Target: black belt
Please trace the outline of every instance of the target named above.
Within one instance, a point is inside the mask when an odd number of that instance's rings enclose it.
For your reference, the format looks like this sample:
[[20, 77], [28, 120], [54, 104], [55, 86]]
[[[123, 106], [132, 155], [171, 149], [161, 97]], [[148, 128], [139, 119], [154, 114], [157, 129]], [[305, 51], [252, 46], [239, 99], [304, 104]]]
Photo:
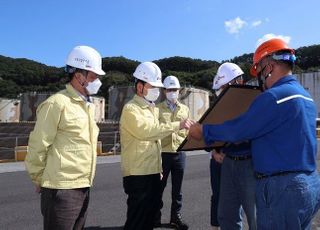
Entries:
[[247, 155], [237, 156], [231, 156], [227, 154], [226, 157], [227, 157], [235, 161], [238, 161], [250, 159], [253, 157], [251, 155]]
[[294, 173], [309, 173], [311, 172], [303, 171], [282, 171], [278, 172], [270, 174], [269, 175], [256, 172], [255, 171], [255, 176], [257, 179], [261, 179], [266, 178], [277, 176], [283, 176]]
[[177, 152], [162, 152], [162, 154], [166, 154], [170, 155], [183, 153], [185, 151], [179, 151]]

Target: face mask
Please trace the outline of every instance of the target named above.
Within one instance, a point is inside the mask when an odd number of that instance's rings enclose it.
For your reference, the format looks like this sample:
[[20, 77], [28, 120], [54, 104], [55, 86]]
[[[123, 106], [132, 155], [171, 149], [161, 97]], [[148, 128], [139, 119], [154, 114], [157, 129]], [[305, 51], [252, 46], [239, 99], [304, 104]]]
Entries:
[[264, 70], [266, 69], [267, 65], [265, 67], [264, 66], [260, 72], [259, 71], [257, 78], [258, 76], [258, 80], [261, 87], [262, 85], [262, 88], [267, 89], [266, 81], [269, 76], [270, 78], [272, 70], [267, 74], [263, 75]]
[[177, 92], [167, 92], [166, 95], [167, 100], [168, 100], [172, 102], [176, 102], [178, 98], [179, 93]]
[[221, 88], [217, 90], [216, 89], [215, 94], [218, 96], [222, 93], [223, 89]]
[[85, 87], [89, 95], [97, 94], [97, 93], [100, 88], [102, 84], [100, 80], [98, 78], [92, 82], [89, 82], [87, 86]]
[[160, 94], [160, 92], [159, 88], [149, 88], [147, 91], [147, 95], [144, 96], [145, 99], [149, 101], [153, 102], [157, 100]]

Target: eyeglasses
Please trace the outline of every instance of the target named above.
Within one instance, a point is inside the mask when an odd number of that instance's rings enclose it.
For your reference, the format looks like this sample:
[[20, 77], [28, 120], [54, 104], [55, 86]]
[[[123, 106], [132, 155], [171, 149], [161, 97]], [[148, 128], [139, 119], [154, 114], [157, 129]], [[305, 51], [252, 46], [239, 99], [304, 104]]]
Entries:
[[237, 77], [228, 83], [230, 85], [238, 85], [243, 84], [243, 76], [241, 75]]
[[169, 89], [166, 89], [167, 92], [174, 92], [179, 91], [179, 89], [173, 88]]

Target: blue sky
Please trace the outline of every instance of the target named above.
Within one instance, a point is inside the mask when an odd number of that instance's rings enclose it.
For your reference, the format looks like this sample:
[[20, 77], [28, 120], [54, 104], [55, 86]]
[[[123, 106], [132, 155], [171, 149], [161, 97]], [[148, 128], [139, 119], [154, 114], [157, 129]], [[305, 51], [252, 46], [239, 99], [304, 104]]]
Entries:
[[0, 0], [0, 55], [16, 58], [28, 58], [49, 65], [61, 67], [69, 51], [76, 45], [88, 45], [97, 49], [103, 57], [121, 56], [140, 61], [150, 61], [173, 56], [180, 56], [210, 60], [221, 61], [255, 51], [257, 41], [267, 34], [273, 34], [281, 36], [288, 40], [293, 48], [315, 44], [320, 44], [320, 0], [307, 0], [303, 1], [293, 0], [271, 0], [267, 1], [249, 0], [146, 0], [47, 0]]

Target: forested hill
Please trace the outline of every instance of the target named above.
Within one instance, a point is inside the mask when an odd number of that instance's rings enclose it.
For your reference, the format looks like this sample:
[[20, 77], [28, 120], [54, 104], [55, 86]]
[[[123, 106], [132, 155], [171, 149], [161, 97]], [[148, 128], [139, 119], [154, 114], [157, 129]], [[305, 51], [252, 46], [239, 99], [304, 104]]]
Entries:
[[[11, 98], [16, 98], [20, 93], [32, 91], [43, 92], [55, 92], [64, 87], [67, 80], [63, 68], [52, 67], [27, 59], [16, 59], [5, 57], [0, 55], [0, 97]], [[163, 76], [174, 75], [178, 77], [182, 85], [195, 86], [210, 89], [212, 84], [212, 78], [216, 73], [218, 67], [221, 63], [214, 61], [208, 61], [177, 56], [153, 61], [162, 69]], [[102, 77], [103, 86], [99, 92], [99, 95], [107, 98], [108, 88], [112, 85], [128, 85], [133, 83], [132, 74], [139, 63], [138, 61], [128, 59], [124, 57], [107, 57], [103, 59], [103, 69], [107, 72], [106, 76]], [[295, 73], [320, 71], [320, 45], [313, 45], [306, 47], [302, 47], [296, 50], [297, 60]], [[224, 60], [233, 62], [239, 65], [244, 71], [249, 79], [249, 69], [252, 62], [253, 53], [235, 57], [230, 60]]]

